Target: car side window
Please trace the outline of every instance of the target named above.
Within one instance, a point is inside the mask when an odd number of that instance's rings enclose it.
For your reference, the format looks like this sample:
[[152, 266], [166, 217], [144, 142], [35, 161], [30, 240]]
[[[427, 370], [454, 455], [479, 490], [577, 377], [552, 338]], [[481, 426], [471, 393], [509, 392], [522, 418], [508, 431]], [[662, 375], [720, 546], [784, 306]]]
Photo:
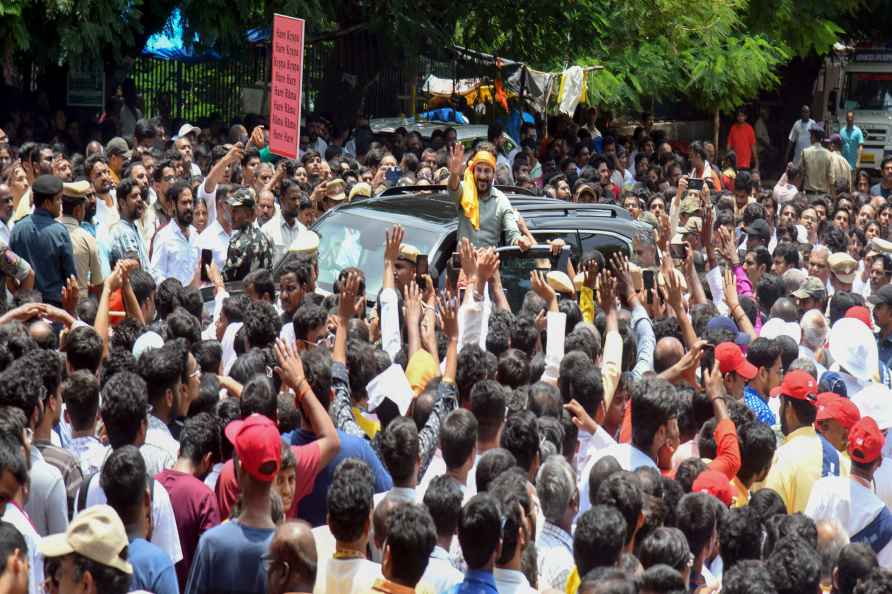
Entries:
[[570, 257], [574, 264], [576, 265], [582, 252], [578, 235], [575, 230], [567, 231], [550, 231], [530, 230], [538, 243], [543, 244], [555, 239], [562, 239], [571, 249]]
[[613, 253], [622, 252], [628, 256], [631, 254], [630, 245], [621, 237], [615, 235], [594, 231], [579, 231], [579, 235], [581, 240], [583, 258], [585, 258], [594, 251], [599, 251], [605, 258], [608, 262]]

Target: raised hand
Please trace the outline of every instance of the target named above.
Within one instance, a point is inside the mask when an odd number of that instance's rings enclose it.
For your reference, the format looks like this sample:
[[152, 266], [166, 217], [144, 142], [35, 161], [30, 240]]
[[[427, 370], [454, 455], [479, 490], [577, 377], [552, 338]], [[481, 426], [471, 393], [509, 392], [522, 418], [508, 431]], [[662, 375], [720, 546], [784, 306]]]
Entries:
[[61, 295], [63, 307], [69, 314], [74, 315], [79, 301], [79, 287], [76, 276], [72, 275], [67, 280], [65, 286], [63, 286]]
[[405, 236], [405, 231], [400, 225], [395, 225], [389, 230], [385, 231], [385, 251], [384, 253], [385, 263], [394, 263], [397, 259], [399, 255], [400, 247]]
[[457, 300], [447, 293], [443, 293], [438, 299], [442, 327], [445, 334], [450, 340], [456, 340], [458, 337], [458, 317], [459, 305]]
[[406, 321], [407, 327], [414, 328], [418, 328], [421, 320], [422, 312], [422, 307], [421, 292], [417, 284], [413, 280], [404, 287], [404, 297]]
[[448, 158], [448, 167], [451, 175], [459, 178], [463, 176], [465, 168], [464, 147], [460, 142], [456, 142], [453, 146]]
[[487, 282], [498, 269], [500, 261], [499, 256], [494, 248], [486, 248], [478, 252], [477, 261], [477, 273], [478, 281]]
[[473, 248], [467, 238], [463, 238], [459, 246], [459, 251], [462, 271], [467, 279], [470, 279], [476, 276], [477, 272], [477, 253]]
[[294, 344], [287, 344], [281, 338], [277, 338], [274, 349], [278, 365], [275, 370], [282, 380], [282, 382], [293, 390], [296, 394], [300, 394], [301, 384], [307, 381], [305, 377], [300, 356], [298, 354]]
[[550, 311], [557, 311], [557, 298], [555, 290], [548, 284], [546, 276], [542, 271], [535, 270], [530, 273], [531, 288], [534, 292], [545, 301]]
[[[339, 293], [338, 316], [341, 321], [349, 320], [355, 314], [357, 306], [358, 292], [360, 281], [359, 275], [354, 272], [350, 272], [343, 281]], [[365, 296], [360, 296], [363, 300]]]
[[599, 306], [602, 311], [607, 312], [614, 308], [616, 303], [616, 297], [617, 279], [607, 270], [603, 270], [598, 276], [598, 298]]

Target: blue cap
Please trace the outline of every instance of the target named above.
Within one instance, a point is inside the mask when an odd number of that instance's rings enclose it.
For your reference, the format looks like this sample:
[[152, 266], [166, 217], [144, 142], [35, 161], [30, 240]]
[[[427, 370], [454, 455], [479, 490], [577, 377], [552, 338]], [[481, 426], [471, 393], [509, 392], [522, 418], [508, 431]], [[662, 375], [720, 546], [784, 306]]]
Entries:
[[848, 398], [846, 386], [840, 374], [833, 371], [826, 371], [821, 375], [819, 383], [819, 392], [831, 392]]
[[740, 331], [736, 323], [729, 316], [718, 316], [713, 318], [707, 323], [706, 330], [717, 329], [725, 329], [734, 333], [735, 337], [734, 342], [741, 346], [749, 345], [750, 337], [747, 333]]

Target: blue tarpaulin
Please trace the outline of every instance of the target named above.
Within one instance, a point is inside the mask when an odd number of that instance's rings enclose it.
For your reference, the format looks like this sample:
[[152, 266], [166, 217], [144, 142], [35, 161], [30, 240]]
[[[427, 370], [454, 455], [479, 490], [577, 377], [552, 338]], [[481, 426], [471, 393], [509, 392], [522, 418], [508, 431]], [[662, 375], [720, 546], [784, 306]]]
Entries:
[[[222, 56], [213, 48], [202, 51], [195, 51], [200, 41], [196, 38], [191, 46], [187, 46], [184, 42], [183, 18], [178, 8], [172, 11], [163, 29], [149, 37], [142, 51], [141, 55], [166, 60], [197, 63], [198, 62], [221, 60]], [[261, 43], [270, 39], [271, 35], [271, 27], [261, 27], [248, 30], [245, 34], [246, 42], [250, 44]]]

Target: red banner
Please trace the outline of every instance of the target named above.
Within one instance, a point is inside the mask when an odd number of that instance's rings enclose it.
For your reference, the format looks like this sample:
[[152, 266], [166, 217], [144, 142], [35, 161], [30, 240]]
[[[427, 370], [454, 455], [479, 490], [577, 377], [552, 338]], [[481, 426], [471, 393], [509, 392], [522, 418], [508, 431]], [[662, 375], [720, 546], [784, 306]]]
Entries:
[[290, 159], [296, 159], [298, 155], [300, 124], [302, 83], [302, 69], [305, 21], [301, 19], [278, 14], [274, 15], [272, 45], [272, 80], [270, 100], [270, 150], [275, 154]]

